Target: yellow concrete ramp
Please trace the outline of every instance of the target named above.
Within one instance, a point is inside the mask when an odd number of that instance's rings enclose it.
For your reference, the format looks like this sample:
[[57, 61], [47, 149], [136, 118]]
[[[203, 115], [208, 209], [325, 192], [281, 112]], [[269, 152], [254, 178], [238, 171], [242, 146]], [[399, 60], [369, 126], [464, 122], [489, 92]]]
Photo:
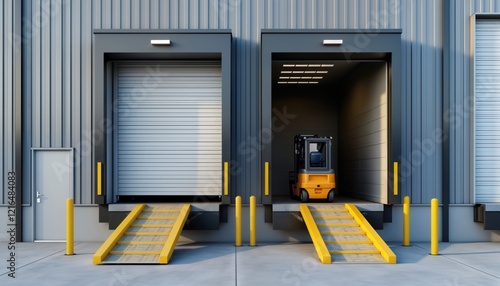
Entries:
[[314, 245], [319, 258], [321, 262], [326, 264], [333, 263], [396, 263], [396, 256], [359, 211], [355, 205], [351, 204], [330, 204], [312, 205], [300, 204], [300, 210]]
[[134, 208], [97, 251], [93, 257], [93, 264], [167, 264], [172, 254], [190, 210], [190, 204], [165, 204], [151, 205], [139, 204]]

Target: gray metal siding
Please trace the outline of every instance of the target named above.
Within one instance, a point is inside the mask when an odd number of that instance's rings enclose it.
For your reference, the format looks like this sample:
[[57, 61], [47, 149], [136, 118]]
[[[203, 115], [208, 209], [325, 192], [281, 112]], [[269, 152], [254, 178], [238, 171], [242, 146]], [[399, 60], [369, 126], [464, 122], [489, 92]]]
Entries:
[[471, 161], [473, 159], [471, 135], [472, 137], [471, 122], [472, 124], [471, 111], [472, 107], [471, 86], [471, 77], [473, 74], [471, 63], [471, 52], [470, 45], [472, 41], [470, 27], [471, 16], [477, 13], [500, 13], [500, 1], [476, 0], [469, 0], [467, 1], [450, 1], [452, 12], [451, 25], [451, 29], [449, 37], [451, 43], [450, 56], [450, 80], [448, 88], [450, 89], [450, 110], [444, 114], [446, 120], [450, 121], [450, 192], [450, 203], [455, 204], [466, 204], [473, 203], [472, 199], [473, 185], [472, 177], [473, 171]]
[[115, 147], [117, 161], [116, 165], [117, 195], [205, 195], [220, 196], [222, 187], [220, 180], [222, 176], [222, 111], [221, 88], [221, 68], [219, 63], [172, 63], [117, 64], [117, 118], [115, 127], [117, 140]]
[[75, 147], [75, 162], [74, 166], [75, 182], [75, 202], [79, 204], [92, 203], [91, 180], [92, 133], [91, 122], [91, 107], [92, 17], [92, 3], [88, 1], [72, 1], [54, 0], [52, 1], [26, 1], [24, 11], [26, 43], [26, 52], [24, 56], [25, 67], [23, 71], [25, 128], [24, 136], [24, 151], [25, 163], [23, 167], [25, 176], [24, 203], [29, 203], [29, 173], [30, 163], [27, 155], [30, 147]]
[[[437, 145], [430, 153], [422, 155], [421, 143], [433, 136], [433, 132], [441, 126], [441, 27], [442, 1], [405, 1], [383, 0], [376, 1], [326, 0], [309, 1], [303, 0], [268, 1], [264, 0], [221, 0], [217, 1], [179, 0], [164, 1], [154, 0], [91, 1], [81, 0], [25, 0], [25, 17], [32, 34], [27, 40], [24, 75], [26, 127], [24, 152], [28, 154], [30, 147], [75, 147], [75, 203], [91, 203], [93, 199], [91, 188], [91, 115], [92, 29], [168, 29], [229, 28], [233, 31], [234, 53], [233, 133], [234, 137], [232, 158], [239, 163], [233, 171], [231, 188], [246, 199], [251, 195], [261, 191], [262, 165], [258, 156], [253, 160], [243, 143], [258, 140], [260, 131], [259, 52], [260, 30], [264, 28], [292, 29], [297, 28], [316, 29], [357, 28], [361, 29], [403, 28], [403, 78], [402, 105], [403, 115], [402, 162], [409, 169], [401, 183], [402, 194], [412, 196], [412, 203], [428, 203], [431, 197], [439, 196], [441, 183], [441, 150]], [[467, 190], [458, 185], [454, 198], [463, 197]], [[454, 178], [466, 177], [464, 166], [457, 174]], [[454, 149], [455, 160], [460, 159], [463, 152]], [[25, 160], [25, 174], [29, 174], [29, 161]], [[29, 189], [29, 176], [25, 176], [25, 190]], [[461, 25], [467, 25], [468, 20], [463, 16]], [[457, 35], [465, 34], [463, 30], [455, 30]], [[456, 79], [462, 79], [467, 73], [461, 73]], [[465, 42], [459, 40], [457, 47], [462, 47]]]
[[[418, 203], [428, 204], [433, 197], [441, 197], [441, 144], [435, 140], [435, 132], [441, 129], [441, 106], [442, 74], [441, 60], [442, 36], [441, 29], [442, 1], [402, 1], [400, 14], [402, 33], [402, 67], [403, 72], [402, 105], [402, 157], [400, 161], [401, 191], [402, 195], [409, 195], [412, 203]], [[428, 142], [428, 149], [423, 149], [424, 142]]]
[[500, 99], [499, 95], [500, 85], [500, 47], [499, 43], [500, 35], [500, 19], [475, 19], [474, 46], [474, 123], [473, 131], [474, 135], [474, 185], [475, 203], [491, 203], [500, 202], [500, 174], [498, 171], [500, 167], [500, 139], [499, 135], [500, 129]]
[[1, 189], [0, 204], [7, 204], [9, 200], [7, 199], [8, 191], [7, 187], [8, 181], [8, 172], [14, 171], [14, 96], [14, 54], [14, 29], [14, 22], [13, 18], [14, 12], [14, 0], [9, 0], [0, 2], [0, 82], [0, 95], [1, 99], [0, 106], [0, 127], [2, 130], [0, 137], [0, 156], [3, 160], [0, 164], [0, 179]]

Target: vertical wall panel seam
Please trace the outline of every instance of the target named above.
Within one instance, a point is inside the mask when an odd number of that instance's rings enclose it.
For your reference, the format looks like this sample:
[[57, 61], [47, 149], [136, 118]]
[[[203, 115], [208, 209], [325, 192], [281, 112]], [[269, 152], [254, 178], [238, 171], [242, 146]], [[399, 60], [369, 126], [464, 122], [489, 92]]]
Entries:
[[[79, 192], [81, 195], [80, 203], [95, 203], [95, 195], [93, 191], [93, 183], [92, 178], [95, 171], [94, 169], [95, 167], [93, 163], [94, 161], [94, 148], [91, 148], [90, 161], [90, 183], [88, 184], [88, 188], [84, 188], [84, 178], [81, 178], [80, 181], [81, 183]], [[93, 15], [94, 11], [93, 7], [93, 3], [91, 1], [90, 6], [90, 18], [89, 22], [90, 26], [90, 35], [89, 35], [91, 51], [90, 52], [90, 62], [93, 63], [93, 55], [92, 51], [93, 43], [93, 38], [92, 33], [94, 20], [93, 22]], [[94, 114], [93, 102], [93, 98], [91, 95], [90, 100], [89, 112], [91, 113], [90, 120], [90, 127], [94, 126], [94, 116], [91, 115]], [[92, 94], [93, 78], [93, 69], [91, 64], [90, 66], [89, 74], [90, 78], [89, 83], [90, 81], [89, 93]], [[90, 201], [84, 201], [83, 193], [85, 189], [90, 190], [90, 195], [89, 197]], [[94, 139], [92, 137], [92, 130], [90, 136], [92, 143]], [[84, 17], [80, 17], [81, 21]]]
[[[24, 4], [20, 1], [12, 2], [13, 16], [13, 35], [18, 35], [20, 40], [17, 52], [14, 52], [14, 86], [13, 93], [15, 100], [13, 100], [13, 118], [12, 122], [14, 143], [13, 148], [13, 159], [11, 163], [14, 171], [16, 172], [17, 189], [16, 204], [16, 224], [17, 230], [16, 237], [16, 241], [22, 241], [23, 237], [23, 205], [22, 203], [24, 199], [23, 192], [23, 147], [23, 121], [22, 102], [23, 90], [22, 86], [23, 44], [23, 23], [22, 19], [23, 13], [23, 8]], [[14, 43], [11, 48], [15, 49]]]
[[[41, 80], [42, 68], [42, 40], [43, 34], [42, 29], [40, 24], [39, 31], [37, 44], [39, 44], [38, 50], [40, 50], [36, 53], [40, 55], [40, 59], [36, 59], [34, 60], [40, 63], [38, 63], [39, 65], [38, 69], [37, 79], [39, 83], [37, 87], [38, 91], [37, 92], [37, 100], [39, 104], [38, 108], [39, 110], [39, 115], [38, 113], [39, 118], [34, 118], [36, 120], [38, 119], [38, 124], [40, 125], [37, 133], [38, 137], [37, 140], [39, 141], [38, 144], [39, 147], [43, 147], [43, 137], [41, 133], [42, 133], [43, 128], [42, 111], [43, 111], [41, 102], [42, 94], [42, 84]], [[41, 6], [42, 2], [40, 2], [39, 5], [38, 9], [42, 10], [41, 9]], [[39, 24], [38, 21], [37, 24]]]
[[444, 0], [442, 7], [443, 11], [442, 28], [443, 38], [442, 36], [443, 54], [441, 60], [442, 68], [441, 72], [442, 82], [441, 91], [442, 89], [442, 103], [441, 107], [442, 113], [442, 125], [443, 135], [448, 138], [444, 140], [442, 144], [442, 151], [441, 158], [442, 170], [441, 168], [442, 176], [441, 184], [442, 190], [442, 197], [443, 207], [442, 212], [443, 228], [442, 233], [443, 241], [449, 241], [449, 232], [448, 234], [449, 227], [445, 225], [449, 222], [449, 214], [450, 192], [449, 177], [450, 173], [449, 150], [450, 152], [449, 144], [450, 140], [449, 133], [449, 127], [448, 122], [445, 117], [445, 112], [449, 103], [449, 97], [450, 95], [448, 85], [451, 80], [449, 63], [450, 64], [451, 43], [450, 39], [451, 35], [451, 15], [455, 15], [451, 11], [451, 5], [450, 0]]
[[47, 50], [48, 73], [49, 77], [46, 83], [48, 86], [48, 94], [43, 96], [47, 97], [49, 102], [47, 103], [48, 109], [48, 114], [45, 116], [48, 120], [48, 147], [53, 147], [52, 137], [54, 132], [52, 127], [53, 121], [53, 112], [52, 108], [53, 100], [52, 87], [51, 78], [53, 69], [52, 64], [52, 23], [53, 17], [51, 8], [52, 2], [51, 0], [48, 4], [49, 8], [48, 21], [48, 52]]
[[[0, 5], [0, 26], [2, 38], [0, 40], [0, 44], [2, 45], [0, 49], [0, 59], [1, 69], [0, 73], [2, 76], [0, 80], [0, 93], [2, 101], [2, 105], [0, 111], [0, 126], [2, 129], [0, 143], [0, 150], [1, 158], [5, 158], [5, 153], [6, 153], [5, 146], [6, 137], [5, 132], [6, 127], [5, 120], [5, 109], [4, 104], [6, 96], [5, 87], [5, 82], [4, 75], [6, 67], [5, 62], [4, 51], [6, 39], [5, 32], [5, 24], [4, 20], [5, 8], [5, 4], [3, 1]], [[7, 163], [5, 159], [0, 166], [1, 175], [0, 180], [1, 185], [4, 186], [4, 169]], [[5, 198], [7, 194], [7, 190], [2, 187], [2, 195], [0, 199], [0, 203], [3, 204], [6, 202]]]
[[[77, 12], [79, 21], [78, 24], [78, 38], [79, 42], [78, 57], [78, 63], [77, 63], [79, 72], [78, 73], [79, 77], [77, 79], [79, 83], [77, 91], [78, 91], [78, 116], [79, 114], [78, 123], [78, 134], [79, 156], [78, 154], [80, 160], [78, 176], [79, 185], [80, 189], [84, 185], [83, 170], [83, 152], [82, 147], [84, 130], [82, 128], [85, 115], [84, 116], [82, 108], [83, 94], [83, 79], [82, 81], [83, 73], [82, 66], [83, 60], [82, 56], [83, 52], [83, 19], [84, 16], [82, 11], [83, 9], [83, 1], [86, 0], [81, 0], [77, 3], [79, 3]], [[75, 204], [82, 204], [82, 191], [75, 193]], [[101, 13], [101, 16], [98, 23], [102, 26], [105, 21]], [[100, 10], [102, 11], [104, 3], [100, 0]], [[93, 5], [96, 2], [92, 2]]]
[[[69, 41], [70, 45], [67, 47], [69, 50], [69, 62], [68, 81], [70, 85], [69, 89], [68, 89], [70, 93], [67, 95], [69, 99], [69, 107], [68, 111], [70, 115], [69, 114], [69, 119], [70, 133], [67, 135], [69, 139], [69, 146], [73, 147], [73, 135], [74, 131], [72, 130], [73, 122], [73, 115], [72, 111], [73, 101], [73, 96], [71, 92], [73, 89], [73, 63], [72, 58], [73, 60], [73, 49], [71, 48], [71, 44], [73, 41], [72, 30], [73, 32], [73, 21], [70, 21], [69, 26]], [[70, 15], [69, 16], [71, 20], [71, 16], [73, 8], [73, 1], [67, 4], [70, 5], [69, 11]], [[74, 155], [78, 156], [79, 152], [77, 150]], [[78, 175], [74, 171], [75, 176]], [[77, 158], [74, 158], [76, 163]], [[75, 185], [75, 191], [77, 189]], [[74, 179], [74, 184], [76, 181]]]

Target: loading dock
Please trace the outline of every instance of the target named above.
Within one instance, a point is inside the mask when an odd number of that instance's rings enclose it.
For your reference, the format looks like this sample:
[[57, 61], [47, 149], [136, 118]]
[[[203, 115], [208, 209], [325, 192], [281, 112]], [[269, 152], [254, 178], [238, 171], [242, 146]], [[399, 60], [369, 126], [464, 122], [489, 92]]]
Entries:
[[207, 204], [190, 227], [202, 226], [202, 228], [216, 229], [226, 213], [219, 211], [231, 201], [227, 174], [224, 170], [225, 162], [230, 162], [231, 134], [231, 32], [227, 30], [175, 30], [133, 31], [95, 30], [94, 85], [94, 106], [93, 115], [95, 143], [93, 153], [93, 182], [95, 199], [99, 206], [99, 222], [109, 222], [111, 230], [116, 228], [130, 210], [126, 204], [115, 205], [121, 203], [158, 202], [170, 203], [181, 202]]
[[[387, 206], [399, 201], [399, 194], [393, 190], [393, 161], [400, 157], [400, 43], [400, 30], [381, 30], [376, 33], [342, 30], [296, 31], [263, 30], [262, 35], [262, 130], [272, 130], [273, 140], [263, 148], [262, 161], [270, 163], [269, 182], [269, 195], [262, 195], [262, 204], [269, 205], [279, 202], [279, 207], [273, 205], [273, 223], [282, 227], [288, 223], [276, 221], [290, 217], [282, 212], [296, 207], [284, 207], [283, 203], [298, 204], [289, 198], [288, 172], [293, 169], [293, 137], [298, 134], [315, 134], [332, 137], [333, 167], [336, 173], [337, 191], [343, 201], [350, 199], [367, 203], [375, 203]], [[383, 219], [383, 209], [377, 208], [376, 221]], [[285, 124], [275, 124], [278, 117], [287, 117]]]

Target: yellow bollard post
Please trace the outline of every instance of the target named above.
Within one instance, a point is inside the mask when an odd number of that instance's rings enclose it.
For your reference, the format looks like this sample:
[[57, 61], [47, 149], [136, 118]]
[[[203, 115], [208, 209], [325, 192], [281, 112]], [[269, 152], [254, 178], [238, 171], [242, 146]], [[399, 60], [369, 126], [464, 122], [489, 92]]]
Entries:
[[238, 196], [235, 199], [235, 246], [241, 246], [242, 244], [242, 203], [241, 198], [242, 197]]
[[431, 251], [430, 255], [438, 255], [438, 218], [439, 220], [438, 211], [438, 199], [434, 197], [431, 201]]
[[405, 196], [404, 198], [403, 209], [403, 246], [410, 246], [410, 200], [409, 196]]
[[255, 196], [251, 196], [250, 199], [250, 234], [249, 245], [252, 246], [256, 246], [256, 198]]
[[74, 255], [74, 202], [72, 198], [68, 198], [66, 202], [66, 254], [64, 255]]

